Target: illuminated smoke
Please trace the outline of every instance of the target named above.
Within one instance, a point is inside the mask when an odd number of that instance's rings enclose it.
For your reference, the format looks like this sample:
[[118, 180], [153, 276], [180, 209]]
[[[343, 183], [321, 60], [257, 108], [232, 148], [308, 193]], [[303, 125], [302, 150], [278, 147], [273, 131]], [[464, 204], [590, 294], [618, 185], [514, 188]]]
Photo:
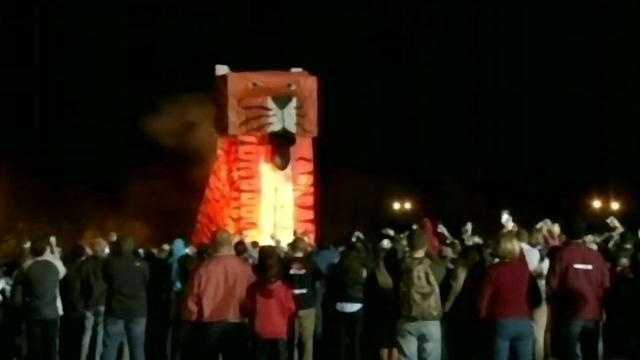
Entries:
[[211, 98], [203, 94], [190, 94], [176, 97], [167, 101], [161, 105], [158, 111], [144, 119], [143, 125], [147, 135], [154, 139], [164, 147], [188, 156], [197, 161], [210, 161], [215, 154], [216, 139], [214, 125], [215, 110]]

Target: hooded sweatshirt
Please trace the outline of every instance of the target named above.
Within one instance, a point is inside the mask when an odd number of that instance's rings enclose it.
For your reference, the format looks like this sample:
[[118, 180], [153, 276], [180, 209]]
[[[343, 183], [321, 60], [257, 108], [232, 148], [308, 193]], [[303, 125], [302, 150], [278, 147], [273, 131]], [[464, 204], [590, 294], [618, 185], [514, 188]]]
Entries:
[[248, 305], [254, 321], [254, 330], [259, 337], [263, 339], [283, 340], [287, 339], [290, 329], [291, 318], [296, 313], [296, 308], [292, 289], [286, 285], [281, 281], [277, 281], [271, 284], [266, 284], [259, 282], [254, 283], [248, 290]]
[[170, 265], [171, 269], [171, 282], [173, 285], [173, 291], [181, 291], [185, 284], [182, 283], [180, 273], [179, 259], [183, 256], [187, 254], [187, 248], [184, 240], [179, 238], [173, 241], [171, 247], [171, 255], [168, 261]]

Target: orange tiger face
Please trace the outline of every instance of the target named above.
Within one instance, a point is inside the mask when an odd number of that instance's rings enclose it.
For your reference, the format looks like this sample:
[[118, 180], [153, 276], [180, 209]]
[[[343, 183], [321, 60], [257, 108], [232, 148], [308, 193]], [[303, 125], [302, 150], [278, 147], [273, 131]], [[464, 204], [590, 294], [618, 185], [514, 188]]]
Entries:
[[217, 65], [216, 70], [219, 94], [217, 94], [219, 114], [217, 127], [219, 132], [229, 135], [265, 135], [274, 150], [273, 164], [281, 170], [287, 167], [290, 159], [289, 149], [294, 145], [297, 137], [315, 137], [317, 133], [317, 78], [300, 69], [294, 69], [290, 71], [232, 72], [225, 66]]

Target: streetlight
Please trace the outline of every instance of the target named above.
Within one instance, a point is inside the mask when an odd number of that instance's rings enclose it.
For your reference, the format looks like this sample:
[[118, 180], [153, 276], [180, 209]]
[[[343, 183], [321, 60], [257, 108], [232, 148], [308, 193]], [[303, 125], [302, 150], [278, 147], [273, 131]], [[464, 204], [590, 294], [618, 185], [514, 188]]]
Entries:
[[412, 209], [413, 208], [413, 204], [409, 201], [405, 201], [404, 204], [404, 209], [407, 210], [407, 211]]
[[603, 205], [602, 201], [599, 199], [594, 199], [591, 204], [594, 209], [599, 210]]
[[620, 210], [621, 206], [621, 203], [619, 201], [613, 200], [610, 203], [610, 207], [612, 211], [616, 211]]
[[394, 201], [392, 205], [393, 210], [397, 211], [401, 210], [402, 206], [402, 204], [398, 201]]

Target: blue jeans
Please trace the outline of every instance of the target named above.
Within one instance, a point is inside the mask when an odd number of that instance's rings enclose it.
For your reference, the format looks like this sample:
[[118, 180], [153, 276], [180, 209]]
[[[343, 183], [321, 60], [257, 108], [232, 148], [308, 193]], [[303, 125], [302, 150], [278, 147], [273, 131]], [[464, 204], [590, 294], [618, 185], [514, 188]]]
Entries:
[[[81, 346], [81, 360], [89, 360], [100, 359], [101, 357], [103, 347], [104, 321], [105, 306], [100, 306], [93, 310], [85, 311], [84, 316], [84, 329]], [[94, 340], [95, 347], [92, 349], [92, 340]]]
[[406, 360], [441, 360], [442, 356], [442, 334], [440, 321], [418, 321], [408, 322], [400, 321], [398, 329], [397, 340], [401, 359]]
[[516, 360], [532, 360], [534, 353], [534, 337], [533, 322], [529, 319], [506, 319], [496, 321], [494, 351], [494, 360], [506, 360], [510, 359], [510, 352], [513, 351]]
[[561, 344], [560, 348], [561, 354], [560, 358], [568, 360], [595, 360], [599, 359], [600, 321], [574, 320], [563, 322], [560, 326], [559, 332]]
[[105, 326], [103, 346], [102, 360], [117, 360], [119, 345], [125, 341], [128, 343], [130, 356], [131, 360], [145, 360], [144, 348], [146, 323], [146, 318], [125, 319], [121, 319], [110, 317], [106, 317], [105, 322]]

